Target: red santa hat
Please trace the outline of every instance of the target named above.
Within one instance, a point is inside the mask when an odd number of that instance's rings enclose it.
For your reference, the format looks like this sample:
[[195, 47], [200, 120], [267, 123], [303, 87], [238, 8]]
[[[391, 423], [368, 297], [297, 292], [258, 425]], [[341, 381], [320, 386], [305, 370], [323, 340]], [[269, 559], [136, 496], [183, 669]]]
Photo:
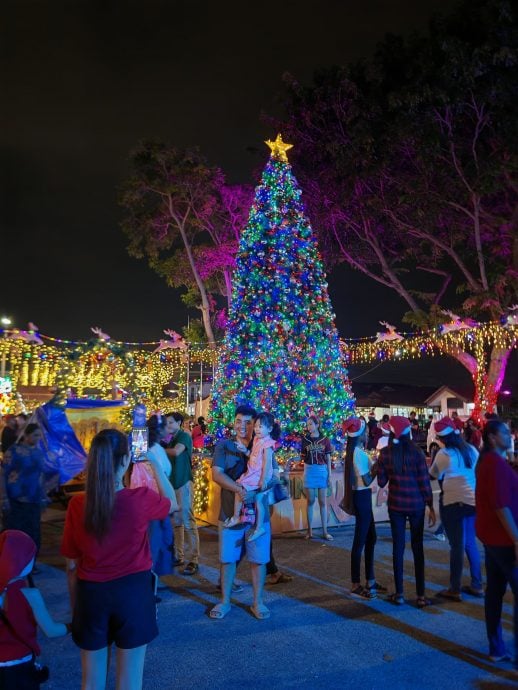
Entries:
[[381, 422], [379, 426], [381, 430], [384, 435], [389, 435], [391, 432], [391, 428], [389, 422]]
[[460, 430], [455, 420], [447, 416], [435, 422], [434, 427], [434, 431], [437, 436], [441, 437], [446, 436], [452, 433], [460, 434]]
[[0, 534], [0, 593], [4, 591], [10, 581], [19, 576], [36, 555], [36, 544], [30, 536], [18, 530], [12, 530], [8, 529]]
[[357, 437], [361, 435], [365, 429], [366, 424], [364, 420], [356, 417], [351, 417], [343, 422], [342, 427], [343, 432], [347, 434], [350, 437]]
[[407, 417], [401, 416], [391, 416], [389, 420], [390, 431], [394, 434], [394, 443], [398, 443], [401, 436], [405, 435], [410, 433], [411, 423]]

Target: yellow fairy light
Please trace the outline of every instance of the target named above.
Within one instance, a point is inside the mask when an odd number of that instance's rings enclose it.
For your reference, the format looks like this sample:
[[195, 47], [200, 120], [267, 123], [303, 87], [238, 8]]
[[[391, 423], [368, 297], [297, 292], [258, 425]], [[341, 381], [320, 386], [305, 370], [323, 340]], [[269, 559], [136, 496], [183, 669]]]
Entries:
[[284, 162], [288, 162], [288, 160], [286, 152], [294, 146], [291, 144], [286, 143], [282, 140], [282, 136], [279, 132], [275, 141], [268, 140], [264, 141], [271, 150], [271, 157], [277, 160]]

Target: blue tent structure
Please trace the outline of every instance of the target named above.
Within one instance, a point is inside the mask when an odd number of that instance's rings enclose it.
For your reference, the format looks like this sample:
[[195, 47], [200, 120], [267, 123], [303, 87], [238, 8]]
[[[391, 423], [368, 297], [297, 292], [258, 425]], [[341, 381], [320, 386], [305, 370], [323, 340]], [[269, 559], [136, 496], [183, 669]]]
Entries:
[[43, 435], [42, 444], [45, 455], [44, 473], [48, 476], [52, 476], [58, 479], [58, 484], [62, 485], [84, 470], [87, 456], [67, 418], [63, 407], [54, 404], [51, 400], [35, 410], [31, 420], [39, 425]]

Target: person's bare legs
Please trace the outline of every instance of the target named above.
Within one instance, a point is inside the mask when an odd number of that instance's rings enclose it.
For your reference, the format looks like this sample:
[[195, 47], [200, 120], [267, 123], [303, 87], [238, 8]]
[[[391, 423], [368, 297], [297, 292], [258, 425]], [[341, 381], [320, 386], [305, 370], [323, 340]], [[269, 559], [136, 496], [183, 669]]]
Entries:
[[330, 538], [327, 527], [327, 488], [319, 488], [318, 491], [318, 499], [321, 519], [323, 538]]
[[304, 489], [307, 493], [307, 502], [306, 506], [307, 522], [307, 533], [306, 538], [311, 538], [312, 536], [313, 506], [314, 508], [315, 497], [316, 491], [313, 489]]
[[263, 595], [266, 572], [266, 565], [264, 564], [250, 563], [253, 591], [254, 599], [253, 608], [258, 612], [265, 611], [269, 613], [263, 602]]
[[241, 512], [243, 504], [243, 500], [239, 492], [234, 493], [234, 508], [233, 515], [224, 522], [226, 528], [234, 527], [240, 524], [241, 520]]
[[81, 690], [104, 690], [106, 686], [109, 659], [108, 646], [99, 650], [92, 651], [88, 650], [81, 650], [82, 681]]
[[116, 659], [116, 690], [142, 690], [144, 664], [147, 647], [147, 645], [143, 645], [132, 649], [123, 649], [117, 648]]
[[261, 536], [265, 533], [264, 523], [265, 519], [265, 499], [268, 492], [258, 492], [255, 497], [256, 519], [254, 527], [247, 539], [249, 541], [253, 541]]
[[220, 572], [221, 576], [221, 604], [225, 606], [230, 606], [230, 602], [232, 590], [232, 584], [233, 586], [236, 570], [236, 562], [232, 563], [227, 563], [221, 564]]
[[240, 494], [236, 492], [234, 495], [234, 518], [239, 519], [243, 504]]

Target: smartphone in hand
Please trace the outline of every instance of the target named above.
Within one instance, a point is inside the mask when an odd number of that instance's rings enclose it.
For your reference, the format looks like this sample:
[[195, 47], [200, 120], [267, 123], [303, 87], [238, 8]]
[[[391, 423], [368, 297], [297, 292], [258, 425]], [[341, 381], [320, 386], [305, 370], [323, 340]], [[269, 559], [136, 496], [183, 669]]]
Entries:
[[132, 462], [137, 463], [145, 460], [149, 445], [148, 429], [145, 427], [133, 427], [131, 433], [131, 452]]

